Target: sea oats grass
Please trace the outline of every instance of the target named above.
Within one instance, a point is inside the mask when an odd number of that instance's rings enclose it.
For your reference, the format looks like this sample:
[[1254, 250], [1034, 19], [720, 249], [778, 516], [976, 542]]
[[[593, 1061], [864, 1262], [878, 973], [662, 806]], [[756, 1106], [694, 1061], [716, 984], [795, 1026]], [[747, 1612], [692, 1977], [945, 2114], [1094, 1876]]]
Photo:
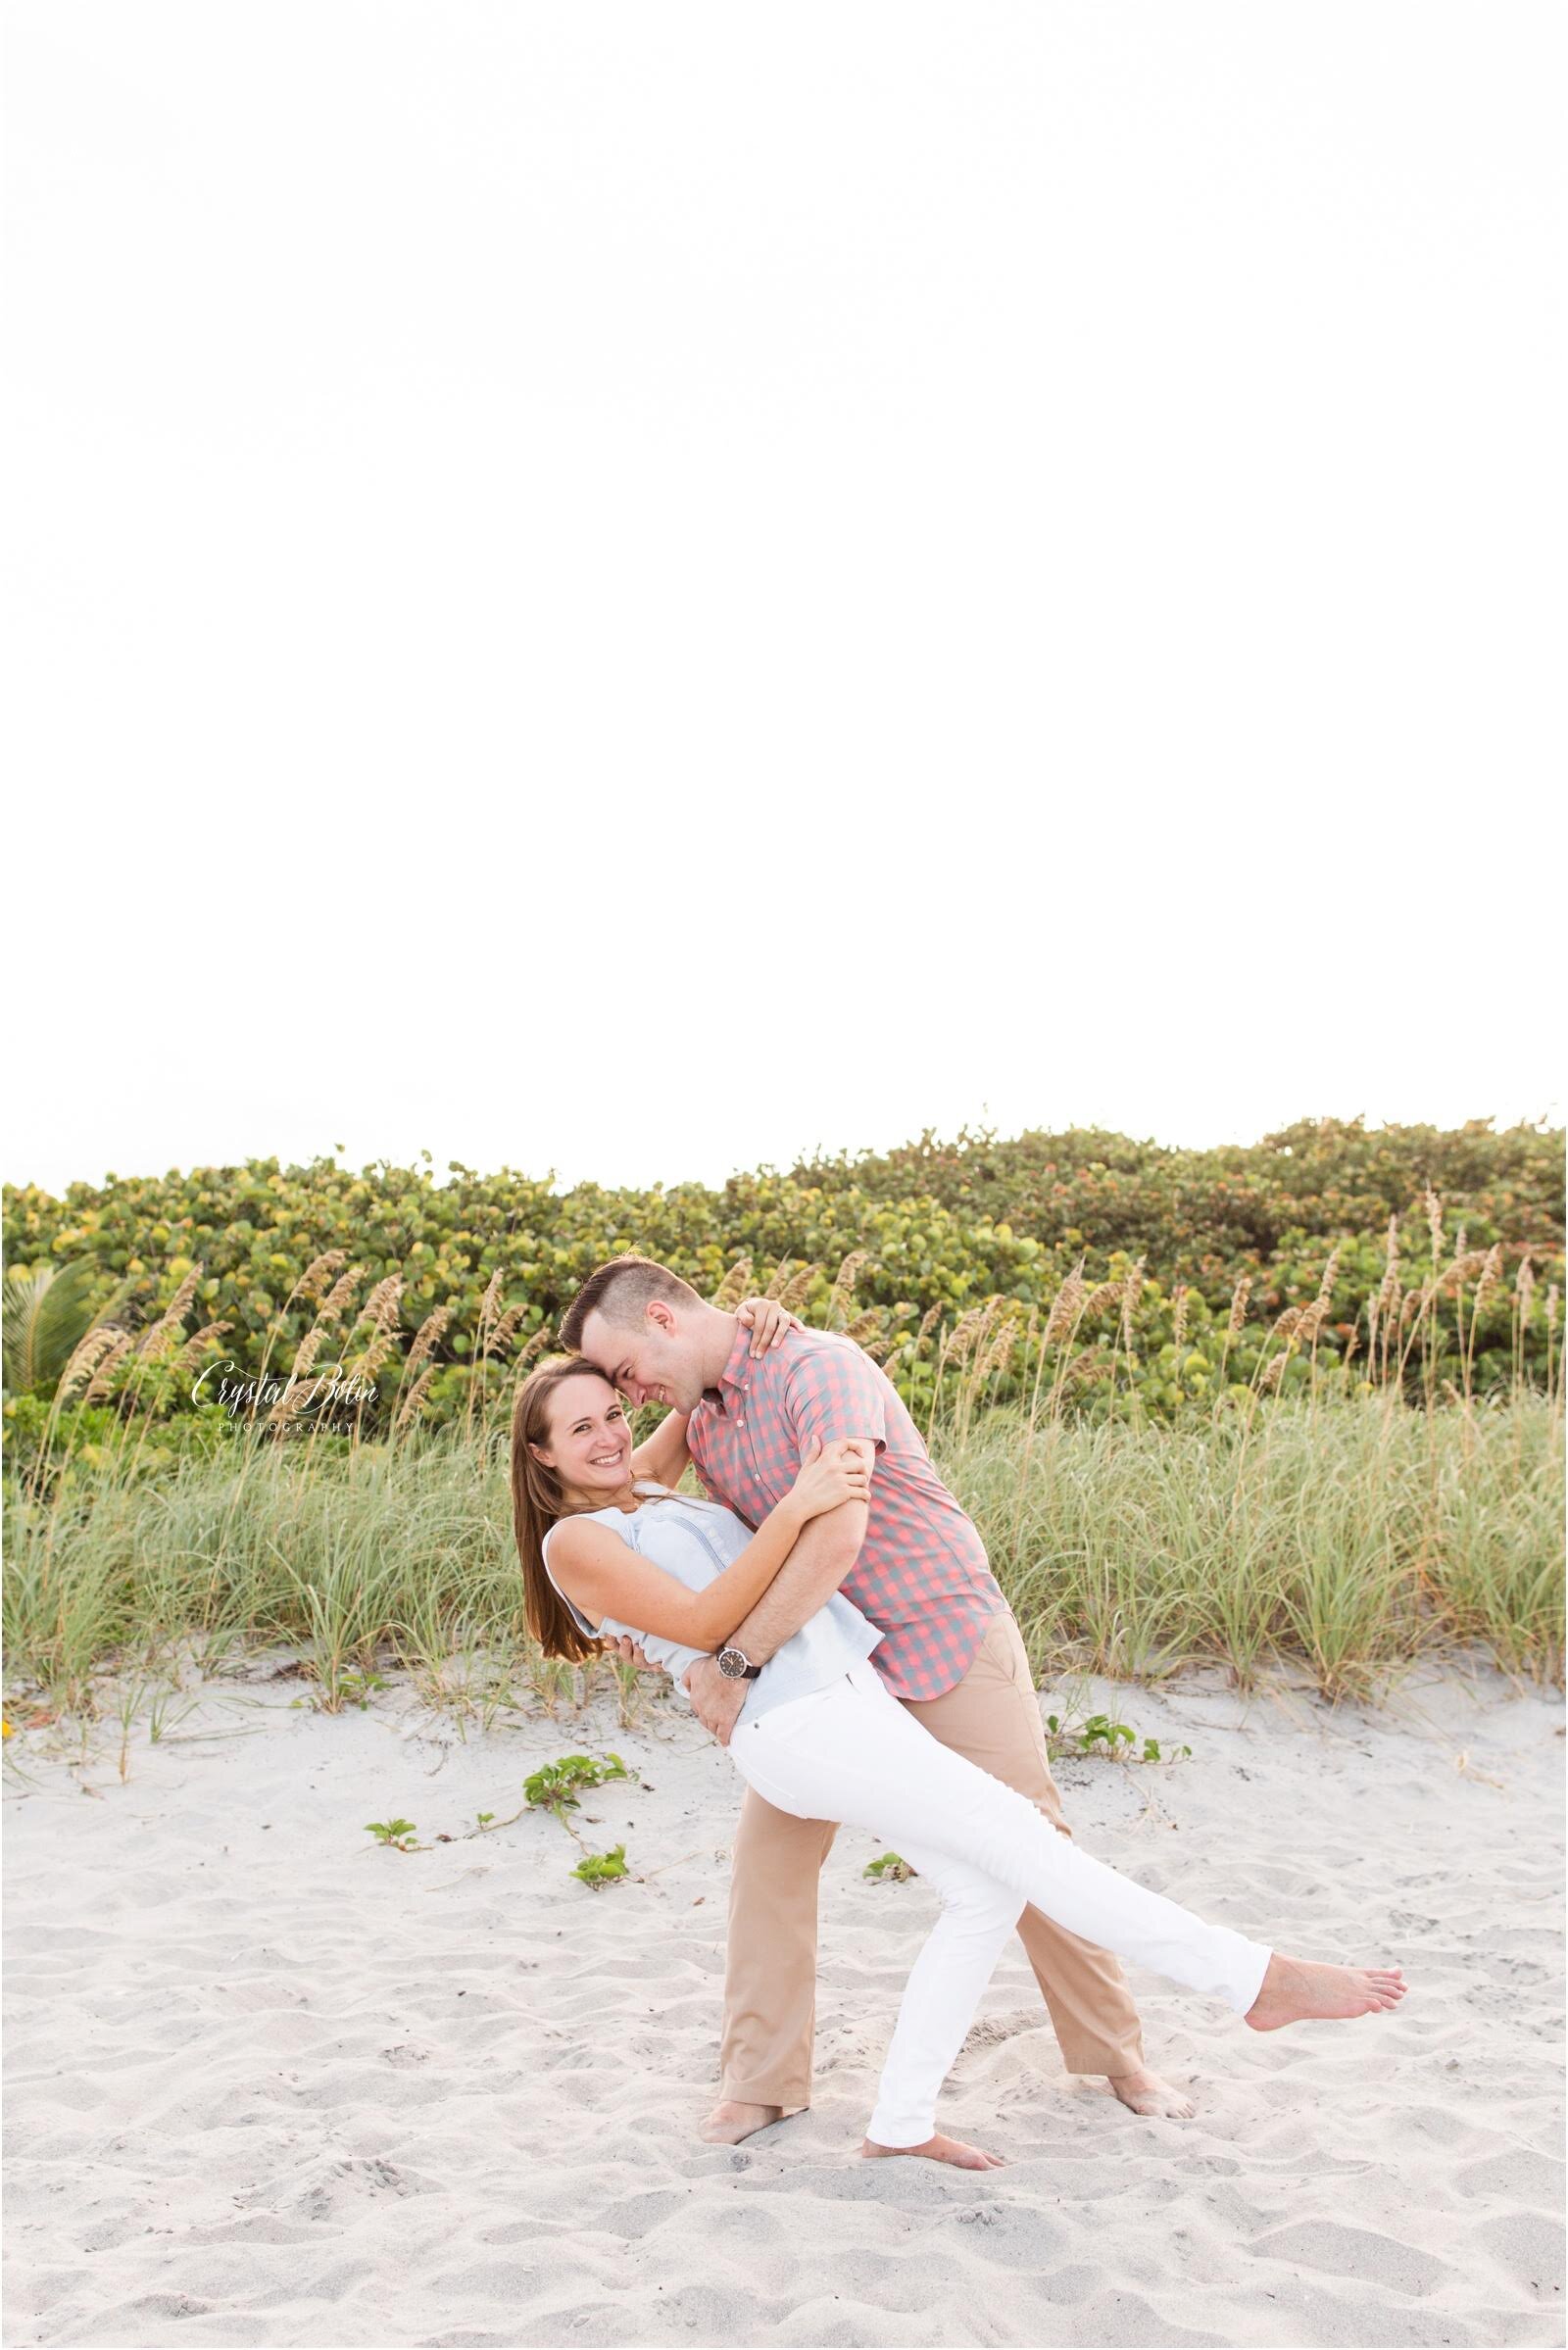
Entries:
[[1521, 1396], [1485, 1410], [1392, 1411], [1376, 1396], [1319, 1406], [1289, 1398], [1260, 1413], [1253, 1428], [1236, 1417], [1194, 1426], [1057, 1420], [1030, 1434], [1021, 1414], [999, 1409], [967, 1427], [937, 1431], [933, 1450], [945, 1476], [975, 1518], [1038, 1666], [1068, 1657], [1106, 1675], [1158, 1676], [1188, 1662], [1222, 1660], [1247, 1684], [1273, 1658], [1305, 1664], [1329, 1696], [1369, 1688], [1392, 1666], [1422, 1655], [1482, 1647], [1516, 1674], [1561, 1684], [1563, 1669], [1562, 1413], [1542, 1397]]
[[[1561, 1410], [1542, 1397], [1522, 1395], [1487, 1408], [1392, 1409], [1377, 1396], [1321, 1404], [1292, 1398], [1199, 1425], [1030, 1416], [1015, 1406], [955, 1412], [933, 1432], [936, 1462], [979, 1526], [1039, 1670], [1070, 1662], [1115, 1676], [1157, 1677], [1191, 1661], [1223, 1661], [1247, 1684], [1279, 1658], [1305, 1664], [1328, 1695], [1363, 1690], [1403, 1660], [1481, 1646], [1508, 1670], [1538, 1680], [1562, 1680]], [[69, 1708], [90, 1707], [93, 1677], [109, 1662], [150, 1657], [186, 1635], [291, 1645], [329, 1709], [352, 1677], [390, 1659], [468, 1719], [482, 1712], [498, 1671], [556, 1705], [596, 1682], [633, 1695], [605, 1659], [574, 1680], [544, 1669], [524, 1632], [503, 1445], [465, 1444], [410, 1426], [393, 1441], [316, 1454], [299, 1439], [184, 1459], [149, 1478], [111, 1455], [46, 1500], [14, 1499], [4, 1604], [8, 1673]]]

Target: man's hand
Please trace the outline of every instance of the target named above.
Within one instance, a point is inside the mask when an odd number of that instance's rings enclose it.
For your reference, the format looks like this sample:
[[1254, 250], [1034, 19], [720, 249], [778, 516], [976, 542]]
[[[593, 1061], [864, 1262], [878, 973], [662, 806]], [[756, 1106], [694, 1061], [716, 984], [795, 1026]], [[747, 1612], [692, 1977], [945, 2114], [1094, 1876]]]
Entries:
[[648, 1658], [641, 1644], [626, 1636], [609, 1640], [604, 1644], [603, 1653], [613, 1656], [623, 1663], [634, 1666], [637, 1670], [659, 1673], [666, 1673], [666, 1667]]
[[731, 1680], [720, 1672], [715, 1657], [699, 1657], [687, 1670], [682, 1682], [691, 1696], [696, 1716], [723, 1747], [728, 1745], [733, 1728], [752, 1685], [744, 1680]]

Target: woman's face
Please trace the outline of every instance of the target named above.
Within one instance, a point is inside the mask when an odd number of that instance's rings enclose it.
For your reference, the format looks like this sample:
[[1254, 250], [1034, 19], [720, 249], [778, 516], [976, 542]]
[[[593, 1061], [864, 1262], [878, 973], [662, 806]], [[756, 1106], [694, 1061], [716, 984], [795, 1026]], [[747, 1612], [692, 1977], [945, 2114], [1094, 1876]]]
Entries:
[[566, 1495], [595, 1503], [607, 1502], [625, 1489], [629, 1477], [632, 1440], [621, 1399], [608, 1380], [585, 1372], [564, 1380], [550, 1396], [548, 1444], [531, 1447], [540, 1459], [555, 1470]]

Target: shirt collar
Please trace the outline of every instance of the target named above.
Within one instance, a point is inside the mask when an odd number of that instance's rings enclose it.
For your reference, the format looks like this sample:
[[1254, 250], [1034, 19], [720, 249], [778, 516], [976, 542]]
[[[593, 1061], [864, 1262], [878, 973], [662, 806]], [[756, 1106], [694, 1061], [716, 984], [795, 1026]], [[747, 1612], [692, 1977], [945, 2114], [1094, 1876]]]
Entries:
[[753, 1334], [745, 1324], [738, 1324], [735, 1340], [715, 1392], [727, 1409], [730, 1393], [743, 1394], [748, 1383], [752, 1367], [750, 1351]]

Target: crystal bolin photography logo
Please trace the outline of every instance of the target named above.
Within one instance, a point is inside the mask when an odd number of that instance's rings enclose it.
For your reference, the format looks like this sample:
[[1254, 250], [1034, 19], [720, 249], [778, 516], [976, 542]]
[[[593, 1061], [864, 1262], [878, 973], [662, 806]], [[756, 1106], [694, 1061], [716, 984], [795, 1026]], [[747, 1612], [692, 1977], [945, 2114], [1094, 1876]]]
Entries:
[[[239, 1372], [240, 1366], [231, 1359], [208, 1367], [191, 1387], [192, 1403], [218, 1401], [230, 1418], [262, 1411], [293, 1419], [315, 1412], [319, 1420], [336, 1408], [360, 1409], [375, 1399], [374, 1384], [353, 1374], [342, 1378], [342, 1363], [326, 1364], [306, 1380], [295, 1375], [230, 1378], [227, 1374]], [[216, 1396], [204, 1396], [202, 1390], [215, 1376], [219, 1381]]]

